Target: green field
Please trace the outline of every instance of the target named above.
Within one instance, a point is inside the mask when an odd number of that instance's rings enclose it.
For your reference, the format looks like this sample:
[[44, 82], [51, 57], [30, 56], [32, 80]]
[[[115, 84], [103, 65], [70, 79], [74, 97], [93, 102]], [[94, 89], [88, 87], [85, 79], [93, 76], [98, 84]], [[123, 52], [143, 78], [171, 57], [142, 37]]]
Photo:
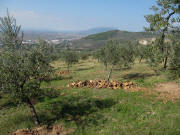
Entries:
[[[81, 61], [77, 64], [71, 67], [71, 74], [67, 75], [64, 75], [60, 78], [47, 83], [43, 83], [42, 87], [53, 88], [57, 90], [58, 96], [53, 98], [54, 97], [46, 96], [40, 97], [34, 102], [42, 125], [55, 124], [60, 123], [66, 128], [73, 128], [72, 135], [145, 135], [180, 135], [180, 101], [173, 102], [169, 101], [165, 102], [161, 98], [157, 98], [160, 93], [154, 94], [146, 94], [146, 92], [129, 92], [125, 90], [100, 89], [84, 88], [68, 88], [67, 85], [71, 82], [77, 80], [106, 79], [109, 71], [105, 71], [103, 65], [92, 59], [85, 61]], [[10, 132], [14, 131], [18, 129], [23, 129], [35, 127], [29, 109], [26, 105], [19, 105], [13, 102], [13, 100], [7, 95], [3, 95], [0, 99], [0, 135], [6, 135]], [[165, 83], [171, 81], [167, 73], [156, 74], [144, 63], [140, 64], [137, 62], [131, 69], [115, 70], [112, 75], [112, 80], [123, 81], [129, 80], [130, 81], [137, 82], [139, 86], [154, 91], [154, 86], [159, 83]], [[56, 68], [57, 71], [62, 71], [66, 70], [66, 65], [60, 61], [57, 61], [51, 64]], [[174, 80], [179, 83], [179, 80]]]

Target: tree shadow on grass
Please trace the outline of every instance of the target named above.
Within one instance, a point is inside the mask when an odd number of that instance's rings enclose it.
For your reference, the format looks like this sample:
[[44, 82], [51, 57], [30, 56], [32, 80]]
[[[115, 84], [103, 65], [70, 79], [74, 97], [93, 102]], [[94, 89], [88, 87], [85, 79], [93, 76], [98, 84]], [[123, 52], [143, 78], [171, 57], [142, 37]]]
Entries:
[[123, 76], [122, 77], [122, 78], [131, 80], [132, 79], [143, 79], [154, 76], [156, 74], [144, 73], [129, 73], [131, 74], [127, 74]]
[[0, 129], [4, 129], [1, 131], [0, 132], [1, 135], [5, 135], [15, 131], [18, 129], [23, 128], [32, 128], [34, 125], [35, 127], [34, 122], [32, 116], [31, 116], [27, 113], [28, 114], [24, 114], [18, 113], [19, 114], [14, 113], [11, 117], [11, 115], [7, 117], [5, 117], [7, 118], [3, 120], [0, 126]]
[[114, 71], [125, 71], [131, 69], [131, 67], [123, 67], [119, 68], [113, 68]]
[[103, 120], [104, 122], [105, 120], [105, 118], [104, 118], [102, 113], [100, 113], [100, 110], [102, 110], [106, 108], [109, 108], [116, 104], [116, 102], [112, 99], [93, 99], [95, 98], [89, 99], [85, 99], [81, 100], [80, 97], [71, 97], [71, 99], [67, 99], [62, 101], [56, 101], [49, 104], [50, 107], [48, 109], [49, 111], [45, 113], [41, 113], [40, 116], [41, 122], [44, 124], [50, 125], [59, 120], [64, 120], [65, 122], [69, 122], [74, 121], [78, 127], [84, 128], [90, 125], [98, 125], [99, 121]]
[[73, 70], [76, 71], [83, 71], [93, 69], [95, 67], [89, 67], [87, 68], [80, 68]]
[[47, 82], [55, 81], [62, 80], [69, 80], [73, 78], [72, 76], [56, 76], [51, 78], [47, 80], [45, 81]]
[[5, 94], [1, 96], [3, 97], [0, 98], [0, 110], [4, 108], [8, 108], [15, 107], [18, 105], [17, 102], [16, 103], [12, 97], [11, 98], [9, 94]]

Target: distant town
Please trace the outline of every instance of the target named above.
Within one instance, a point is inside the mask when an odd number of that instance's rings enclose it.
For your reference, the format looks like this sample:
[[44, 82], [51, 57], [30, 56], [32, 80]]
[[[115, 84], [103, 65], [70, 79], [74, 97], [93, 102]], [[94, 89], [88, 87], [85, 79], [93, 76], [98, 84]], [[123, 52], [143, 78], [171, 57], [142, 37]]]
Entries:
[[[45, 39], [45, 40], [47, 43], [57, 45], [62, 43], [66, 41], [70, 41], [79, 39], [81, 38], [73, 38], [69, 39], [51, 39], [53, 40]], [[30, 45], [34, 44], [39, 43], [39, 40], [35, 39], [37, 40], [32, 40], [34, 39], [30, 40], [25, 40], [21, 43]]]

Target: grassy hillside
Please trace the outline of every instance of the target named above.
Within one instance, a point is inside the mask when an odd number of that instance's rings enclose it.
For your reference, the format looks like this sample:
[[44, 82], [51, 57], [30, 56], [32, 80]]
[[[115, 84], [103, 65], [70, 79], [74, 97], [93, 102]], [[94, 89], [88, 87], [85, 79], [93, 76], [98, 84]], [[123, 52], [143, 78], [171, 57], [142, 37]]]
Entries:
[[[75, 80], [87, 80], [99, 78], [99, 79], [103, 79], [107, 78], [108, 72], [103, 70], [103, 66], [95, 60], [90, 59], [86, 61], [81, 61], [71, 68], [71, 74], [63, 75], [61, 79], [53, 80], [49, 83], [43, 83], [41, 87], [50, 87], [56, 89], [59, 93], [57, 97], [42, 97], [38, 100], [34, 102], [42, 123], [42, 125], [47, 124], [61, 124], [67, 128], [73, 128], [72, 135], [139, 135], [179, 135], [180, 131], [180, 101], [173, 102], [167, 99], [167, 101], [161, 97], [161, 92], [154, 94], [154, 88], [157, 83], [165, 83], [170, 81], [167, 75], [165, 73], [157, 75], [144, 63], [140, 64], [136, 63], [132, 69], [113, 71], [112, 79], [120, 81], [130, 80], [134, 82], [138, 82], [139, 86], [143, 88], [145, 92], [137, 92], [139, 91], [132, 92], [124, 89], [118, 90], [87, 88], [71, 88], [67, 87], [67, 84]], [[8, 133], [17, 129], [28, 128], [35, 127], [28, 107], [24, 105], [17, 106], [9, 96], [5, 95], [0, 100], [0, 135], [7, 135]], [[66, 70], [66, 65], [60, 61], [56, 61], [52, 64], [56, 69], [58, 71], [62, 71]]]
[[146, 38], [150, 38], [154, 37], [154, 35], [150, 33], [146, 32], [130, 32], [126, 31], [112, 30], [114, 31], [110, 31], [97, 34], [91, 35], [90, 35], [79, 40], [73, 41], [72, 44], [73, 47], [79, 49], [87, 49], [92, 50], [102, 47], [105, 43], [107, 41], [113, 39], [118, 40], [122, 43], [125, 43], [127, 41], [135, 41]]
[[110, 31], [98, 34], [90, 35], [84, 38], [84, 39], [89, 40], [104, 40], [111, 39], [117, 36], [117, 35], [119, 31], [117, 30], [113, 30], [115, 31]]

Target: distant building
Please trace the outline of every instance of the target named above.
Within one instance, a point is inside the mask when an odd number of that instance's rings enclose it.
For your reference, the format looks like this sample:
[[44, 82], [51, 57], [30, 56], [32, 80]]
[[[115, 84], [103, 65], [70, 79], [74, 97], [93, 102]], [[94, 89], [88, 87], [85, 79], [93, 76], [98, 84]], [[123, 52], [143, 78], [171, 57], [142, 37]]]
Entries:
[[[148, 38], [140, 40], [139, 39], [139, 44], [146, 45], [153, 44], [151, 43], [155, 42], [156, 38]], [[165, 42], [166, 43], [170, 43], [172, 41], [169, 39], [165, 39], [164, 43]]]
[[143, 45], [148, 45], [148, 41], [146, 40], [140, 40], [139, 43]]
[[25, 40], [21, 42], [23, 43], [21, 44], [31, 45], [37, 43], [37, 41], [35, 40]]
[[51, 43], [55, 44], [59, 44], [61, 42], [58, 40], [51, 40]]
[[155, 42], [156, 38], [148, 38], [140, 40], [139, 39], [139, 44], [146, 45], [153, 44], [151, 43]]

